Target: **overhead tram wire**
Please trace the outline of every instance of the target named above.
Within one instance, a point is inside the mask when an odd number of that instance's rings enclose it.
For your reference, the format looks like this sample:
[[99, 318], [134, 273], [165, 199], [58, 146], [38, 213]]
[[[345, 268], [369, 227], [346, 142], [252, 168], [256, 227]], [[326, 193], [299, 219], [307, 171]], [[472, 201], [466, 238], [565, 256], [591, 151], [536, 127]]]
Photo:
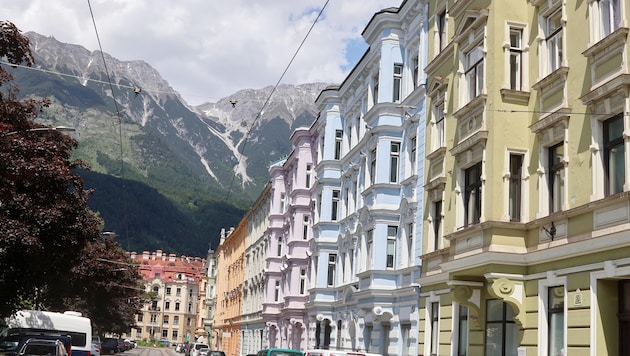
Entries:
[[120, 173], [123, 192], [123, 208], [125, 235], [127, 239], [127, 250], [130, 250], [130, 238], [128, 228], [128, 223], [127, 200], [128, 197], [124, 181], [124, 177], [123, 142], [122, 126], [123, 122], [120, 110], [117, 101], [116, 96], [105, 58], [93, 12], [91, 5], [90, 0], [87, 1], [96, 36], [107, 78], [107, 81], [109, 85], [114, 103], [119, 125], [119, 136], [120, 158]]
[[[241, 153], [237, 161], [236, 167], [238, 168], [246, 148], [249, 136], [257, 120], [261, 117], [262, 113], [269, 102], [272, 96], [281, 82], [288, 70], [300, 51], [314, 27], [323, 13], [328, 4], [330, 0], [326, 0], [320, 11], [298, 47], [278, 80], [272, 89], [268, 96], [263, 105], [249, 127], [245, 136], [243, 144]], [[226, 200], [228, 200], [231, 194], [234, 182], [237, 174], [237, 170], [235, 169], [232, 177], [228, 191], [226, 196]]]

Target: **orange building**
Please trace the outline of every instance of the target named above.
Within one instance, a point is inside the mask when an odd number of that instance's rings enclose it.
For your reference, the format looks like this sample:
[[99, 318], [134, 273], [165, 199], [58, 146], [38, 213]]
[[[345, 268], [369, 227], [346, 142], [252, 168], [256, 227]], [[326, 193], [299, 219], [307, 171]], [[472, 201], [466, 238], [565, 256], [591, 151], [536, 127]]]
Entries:
[[215, 334], [216, 348], [225, 352], [227, 356], [239, 356], [242, 315], [242, 305], [246, 240], [248, 231], [247, 216], [240, 221], [237, 229], [232, 228], [227, 235], [224, 228], [221, 233], [220, 242], [216, 252], [218, 270], [216, 280], [216, 306], [213, 326]]

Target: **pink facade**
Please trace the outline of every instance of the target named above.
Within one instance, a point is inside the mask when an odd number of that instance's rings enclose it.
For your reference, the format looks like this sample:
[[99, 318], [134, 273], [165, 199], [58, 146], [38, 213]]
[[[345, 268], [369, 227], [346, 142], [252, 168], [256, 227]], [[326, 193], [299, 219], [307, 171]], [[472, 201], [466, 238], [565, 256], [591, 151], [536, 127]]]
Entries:
[[266, 281], [263, 311], [263, 320], [267, 326], [269, 347], [279, 347], [303, 350], [307, 345], [307, 328], [308, 324], [305, 307], [308, 297], [309, 280], [308, 259], [309, 243], [311, 236], [312, 207], [311, 190], [314, 184], [314, 151], [310, 129], [298, 128], [291, 136], [293, 150], [287, 158], [270, 166], [271, 186], [271, 205], [267, 235]]

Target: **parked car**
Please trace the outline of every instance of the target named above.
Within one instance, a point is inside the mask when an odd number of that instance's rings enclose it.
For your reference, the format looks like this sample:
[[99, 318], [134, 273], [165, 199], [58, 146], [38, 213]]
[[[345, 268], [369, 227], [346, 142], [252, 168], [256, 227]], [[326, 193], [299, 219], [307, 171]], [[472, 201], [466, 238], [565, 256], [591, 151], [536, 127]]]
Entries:
[[93, 334], [91, 344], [91, 356], [101, 356], [101, 344], [100, 337], [98, 336], [94, 336]]
[[26, 341], [22, 347], [18, 352], [17, 356], [34, 355], [59, 356], [69, 356], [68, 352], [65, 347], [63, 343], [59, 340], [41, 339], [35, 338], [31, 338]]
[[0, 338], [0, 356], [16, 356], [18, 352], [28, 340], [33, 339], [54, 340], [52, 341], [58, 340], [62, 342], [67, 352], [70, 353], [71, 347], [71, 337], [68, 335], [48, 334], [40, 333], [20, 333], [18, 334], [12, 334]]
[[190, 350], [190, 356], [199, 356], [199, 351], [203, 348], [209, 348], [209, 345], [208, 345], [204, 343], [193, 343]]
[[124, 340], [120, 338], [117, 339], [118, 347], [118, 352], [122, 352], [126, 351], [126, 346], [125, 348]]
[[204, 347], [199, 350], [199, 356], [208, 356], [209, 348]]
[[222, 351], [215, 350], [211, 350], [207, 351], [207, 356], [226, 356], [224, 352]]
[[101, 343], [101, 354], [112, 354], [121, 352], [122, 350], [119, 349], [118, 340], [117, 338], [103, 338], [102, 342]]

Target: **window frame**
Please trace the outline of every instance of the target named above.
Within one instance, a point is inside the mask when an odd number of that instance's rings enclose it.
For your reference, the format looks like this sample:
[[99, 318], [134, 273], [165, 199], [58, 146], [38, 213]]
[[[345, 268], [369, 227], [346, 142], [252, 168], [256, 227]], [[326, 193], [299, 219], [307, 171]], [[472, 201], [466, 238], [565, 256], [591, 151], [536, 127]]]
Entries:
[[331, 195], [331, 221], [338, 221], [339, 217], [339, 208], [340, 194], [340, 190], [336, 189], [333, 189]]
[[[471, 225], [478, 224], [481, 220], [482, 198], [482, 182], [481, 178], [483, 169], [482, 162], [477, 162], [464, 170], [464, 227], [467, 227]], [[474, 206], [470, 206], [471, 200], [471, 196], [474, 192], [474, 201], [473, 199]], [[477, 177], [476, 181], [471, 181], [471, 178]], [[471, 208], [475, 209], [471, 212]], [[474, 212], [474, 216], [470, 214]]]
[[[519, 91], [523, 91], [524, 67], [524, 54], [523, 43], [524, 29], [520, 27], [510, 26], [508, 30], [509, 50], [509, 89]], [[513, 34], [518, 34], [518, 43], [516, 46], [513, 40]], [[515, 71], [517, 75], [513, 76]]]
[[464, 67], [465, 89], [466, 95], [465, 102], [468, 103], [480, 95], [483, 94], [485, 82], [485, 64], [484, 41], [480, 40], [468, 49], [464, 54]]
[[430, 302], [429, 319], [430, 326], [429, 345], [429, 351], [431, 356], [438, 355], [439, 351], [439, 317], [440, 302]]
[[389, 183], [398, 183], [399, 179], [400, 154], [401, 143], [397, 141], [392, 141], [390, 144], [390, 166], [389, 179]]
[[432, 221], [432, 226], [434, 247], [434, 251], [439, 250], [440, 246], [440, 242], [442, 237], [441, 230], [442, 226], [442, 207], [443, 203], [441, 199], [432, 202], [432, 214], [433, 212]]
[[[525, 155], [520, 153], [511, 152], [510, 151], [508, 161], [508, 214], [510, 221], [517, 222], [522, 221], [523, 191], [523, 166], [525, 159]], [[518, 172], [515, 169], [514, 163], [518, 163]], [[516, 158], [520, 159], [520, 162], [512, 162]]]
[[342, 150], [343, 136], [343, 130], [335, 130], [335, 135], [334, 156], [334, 160], [338, 160], [341, 159]]
[[[603, 159], [604, 185], [604, 193], [606, 197], [624, 191], [625, 177], [626, 168], [625, 165], [625, 151], [624, 126], [623, 113], [620, 113], [602, 122], [603, 134], [602, 146], [603, 150], [602, 159]], [[624, 165], [621, 170], [611, 164], [611, 154], [617, 148], [621, 148], [621, 161]], [[619, 137], [610, 138], [610, 132], [613, 125], [621, 123], [621, 129]], [[613, 181], [622, 180], [616, 184], [610, 182]], [[615, 185], [615, 189], [611, 190], [611, 185]], [[621, 173], [621, 176], [618, 176], [613, 173]]]
[[[548, 157], [547, 167], [549, 172], [547, 181], [548, 187], [549, 204], [548, 208], [550, 214], [564, 210], [564, 193], [566, 177], [565, 176], [565, 169], [564, 159], [565, 151], [564, 142], [560, 142], [552, 145], [547, 148], [547, 159]], [[559, 182], [555, 179], [557, 174], [561, 179]], [[556, 149], [562, 148], [561, 152]], [[557, 157], [558, 161], [554, 161]], [[558, 183], [557, 187], [554, 185]]]
[[[564, 26], [562, 18], [563, 18], [563, 7], [561, 5], [552, 10], [547, 14], [543, 16], [543, 26], [544, 36], [543, 40], [546, 51], [546, 58], [544, 58], [546, 65], [546, 75], [547, 75], [562, 67], [564, 58]], [[553, 20], [557, 18], [559, 15], [559, 24], [556, 28], [552, 27]]]
[[385, 265], [386, 269], [394, 269], [396, 266], [396, 242], [398, 235], [398, 226], [387, 225], [387, 237], [386, 258]]
[[396, 103], [400, 102], [403, 96], [403, 88], [402, 84], [403, 80], [403, 63], [394, 63], [393, 68], [393, 78], [392, 102]]
[[327, 281], [327, 287], [333, 287], [335, 286], [336, 278], [336, 268], [337, 254], [332, 253], [328, 255]]

